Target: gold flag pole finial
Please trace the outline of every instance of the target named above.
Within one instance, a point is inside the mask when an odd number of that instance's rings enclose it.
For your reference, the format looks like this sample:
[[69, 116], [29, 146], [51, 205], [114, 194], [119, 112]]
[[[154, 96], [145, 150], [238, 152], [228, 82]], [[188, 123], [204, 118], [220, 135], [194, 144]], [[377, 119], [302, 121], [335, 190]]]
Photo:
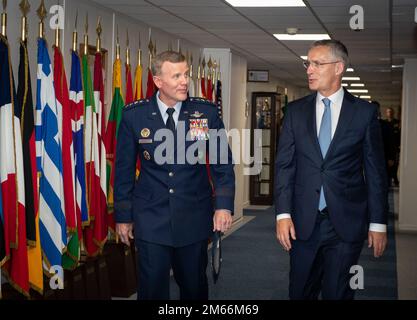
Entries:
[[206, 67], [205, 57], [203, 57], [202, 64], [202, 78], [205, 78], [205, 65]]
[[118, 26], [117, 24], [116, 35], [116, 59], [119, 60], [120, 58], [120, 48], [119, 37]]
[[208, 68], [208, 74], [207, 76], [208, 80], [212, 79], [211, 74], [212, 76], [212, 70], [213, 64], [211, 59], [211, 55], [207, 64]]
[[[55, 32], [55, 47], [59, 48], [60, 46], [60, 31], [59, 27], [56, 27]], [[59, 7], [59, 0], [57, 4]]]
[[30, 5], [28, 2], [28, 0], [22, 0], [19, 5], [20, 9], [22, 13], [21, 24], [21, 39], [24, 43], [26, 41], [27, 37], [27, 15], [30, 9]]
[[219, 60], [218, 67], [217, 80], [220, 81], [221, 79], [221, 71], [220, 62]]
[[148, 46], [149, 52], [149, 67], [151, 66], [153, 54], [153, 44], [151, 38], [150, 38]]
[[2, 34], [5, 38], [7, 35], [6, 36], [7, 30], [7, 15], [6, 11], [7, 7], [7, 0], [3, 0], [3, 13], [1, 15], [1, 36]]
[[85, 28], [84, 41], [84, 50], [83, 54], [86, 55], [88, 55], [88, 26], [89, 28], [88, 23], [88, 11], [86, 14]]
[[76, 11], [75, 24], [73, 33], [72, 44], [72, 50], [75, 52], [77, 52], [78, 34], [77, 32], [78, 14], [78, 8]]
[[190, 69], [190, 73], [189, 76], [191, 80], [193, 77], [193, 57], [191, 52], [189, 59], [190, 59], [190, 67], [189, 65]]
[[101, 16], [99, 16], [98, 19], [96, 31], [97, 35], [96, 48], [96, 52], [99, 53], [101, 52], [101, 35], [102, 31], [101, 22]]
[[126, 29], [126, 63], [129, 67], [130, 65], [130, 53], [129, 40], [129, 36], [128, 29]]
[[142, 64], [142, 56], [141, 43], [141, 39], [140, 34], [139, 32], [139, 37], [138, 52], [138, 66], [141, 66]]
[[201, 57], [199, 57], [198, 68], [197, 75], [197, 79], [200, 80], [201, 78]]
[[213, 64], [212, 79], [214, 83], [217, 79], [217, 65], [218, 67], [216, 60], [214, 60]]
[[37, 11], [38, 17], [40, 18], [39, 27], [39, 38], [41, 38], [41, 40], [44, 36], [44, 19], [45, 19], [47, 15], [47, 11], [45, 7], [44, 0], [42, 0], [40, 5]]

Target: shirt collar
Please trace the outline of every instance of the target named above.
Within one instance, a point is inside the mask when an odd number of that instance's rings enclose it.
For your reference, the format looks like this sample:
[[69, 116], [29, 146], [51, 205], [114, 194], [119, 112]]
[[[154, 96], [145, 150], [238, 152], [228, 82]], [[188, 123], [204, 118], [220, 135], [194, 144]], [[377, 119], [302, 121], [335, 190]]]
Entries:
[[[158, 107], [163, 118], [166, 114], [166, 110], [167, 111], [169, 107], [163, 102], [160, 99], [160, 92], [158, 91], [156, 96], [157, 100]], [[179, 114], [182, 105], [182, 101], [180, 101], [176, 103], [173, 108], [175, 109], [175, 113]]]
[[[343, 87], [340, 87], [337, 91], [328, 97], [327, 97], [333, 104], [337, 105], [341, 105], [344, 97], [344, 91]], [[327, 98], [318, 92], [317, 93], [317, 102], [321, 102], [323, 100], [321, 99]]]

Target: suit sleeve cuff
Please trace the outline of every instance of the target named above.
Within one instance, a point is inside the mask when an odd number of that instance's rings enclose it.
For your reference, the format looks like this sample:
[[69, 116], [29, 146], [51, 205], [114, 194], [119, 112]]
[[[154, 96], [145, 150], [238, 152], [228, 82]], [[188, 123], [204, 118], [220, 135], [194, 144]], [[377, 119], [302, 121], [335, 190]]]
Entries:
[[386, 232], [387, 230], [387, 225], [385, 224], [370, 223], [369, 230], [369, 231], [378, 232]]
[[280, 221], [278, 220], [284, 219], [291, 218], [291, 215], [287, 213], [282, 213], [284, 214], [278, 214], [276, 217], [276, 221]]

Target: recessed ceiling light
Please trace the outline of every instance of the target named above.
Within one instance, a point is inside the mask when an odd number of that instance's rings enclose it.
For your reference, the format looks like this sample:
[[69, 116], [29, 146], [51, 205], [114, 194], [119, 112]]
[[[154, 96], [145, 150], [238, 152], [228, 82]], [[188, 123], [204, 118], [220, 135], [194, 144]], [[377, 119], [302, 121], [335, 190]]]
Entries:
[[351, 93], [368, 93], [368, 90], [366, 89], [349, 89], [347, 90]]
[[345, 81], [360, 81], [360, 77], [342, 77], [342, 80]]
[[303, 60], [307, 60], [308, 56], [300, 56]]
[[361, 95], [360, 98], [363, 99], [371, 99], [371, 96], [369, 95]]
[[352, 83], [351, 86], [354, 87], [363, 87], [366, 86], [362, 83]]
[[278, 0], [226, 0], [229, 4], [235, 7], [305, 7], [304, 1], [300, 0], [282, 0], [276, 1]]
[[350, 85], [346, 83], [342, 83], [343, 88], [344, 87], [348, 87]]
[[392, 65], [391, 67], [392, 69], [399, 68], [403, 68], [403, 65]]
[[352, 68], [347, 68], [347, 70], [345, 71], [350, 72], [354, 72], [354, 69]]
[[294, 35], [284, 34], [274, 34], [274, 35], [278, 40], [287, 41], [308, 41], [323, 40], [327, 40], [331, 37], [327, 34], [298, 34]]

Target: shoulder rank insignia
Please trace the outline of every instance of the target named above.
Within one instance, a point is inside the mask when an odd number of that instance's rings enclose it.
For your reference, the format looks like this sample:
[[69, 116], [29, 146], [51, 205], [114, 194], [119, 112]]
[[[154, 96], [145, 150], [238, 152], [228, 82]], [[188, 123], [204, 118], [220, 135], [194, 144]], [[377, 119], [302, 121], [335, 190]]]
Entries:
[[198, 112], [200, 111], [195, 111], [194, 113], [189, 116], [191, 117], [196, 118], [200, 118], [205, 114]]

